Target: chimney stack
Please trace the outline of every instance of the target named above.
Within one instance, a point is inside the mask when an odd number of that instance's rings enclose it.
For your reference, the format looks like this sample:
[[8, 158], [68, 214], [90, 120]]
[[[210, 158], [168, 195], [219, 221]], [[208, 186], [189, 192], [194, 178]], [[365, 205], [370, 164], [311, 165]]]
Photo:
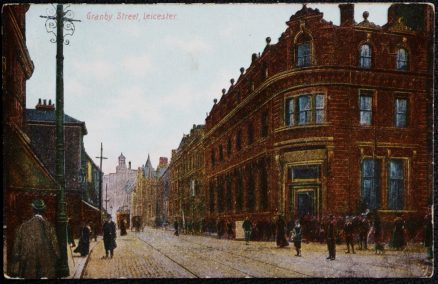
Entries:
[[354, 18], [354, 4], [347, 3], [349, 4], [339, 4], [340, 12], [340, 18], [341, 16], [340, 22], [340, 26], [344, 26], [351, 25], [355, 23]]
[[131, 169], [131, 161], [129, 161], [129, 169]]
[[41, 100], [41, 97], [38, 101], [38, 103], [35, 107], [36, 110], [43, 111], [51, 111], [55, 110], [55, 108], [54, 104], [51, 103], [51, 99], [47, 105], [47, 99]]

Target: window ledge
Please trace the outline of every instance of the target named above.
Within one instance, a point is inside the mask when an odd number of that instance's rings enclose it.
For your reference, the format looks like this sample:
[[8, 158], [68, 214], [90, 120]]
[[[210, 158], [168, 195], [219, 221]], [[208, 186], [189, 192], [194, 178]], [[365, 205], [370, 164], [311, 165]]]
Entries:
[[302, 125], [286, 126], [282, 126], [278, 128], [275, 129], [274, 132], [278, 132], [295, 129], [311, 128], [324, 127], [331, 126], [331, 123], [324, 123], [320, 124], [306, 124]]
[[381, 209], [383, 210], [378, 210], [379, 213], [413, 213], [418, 211], [416, 210], [403, 210], [405, 209], [399, 210], [395, 210], [385, 209]]

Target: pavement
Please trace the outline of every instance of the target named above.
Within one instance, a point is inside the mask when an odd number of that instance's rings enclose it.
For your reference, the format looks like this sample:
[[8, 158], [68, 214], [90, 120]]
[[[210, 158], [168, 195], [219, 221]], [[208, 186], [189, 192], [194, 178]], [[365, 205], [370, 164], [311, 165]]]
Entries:
[[172, 231], [150, 228], [146, 227], [143, 233], [128, 232], [128, 236], [118, 237], [114, 258], [110, 259], [103, 259], [104, 252], [103, 245], [96, 244], [88, 258], [88, 262], [82, 272], [76, 274], [88, 279], [113, 278], [123, 279], [128, 278], [264, 278], [296, 278], [319, 277], [329, 278], [344, 277], [368, 277], [375, 278], [398, 277], [426, 278], [431, 276], [433, 272], [433, 264], [425, 260], [426, 253], [424, 248], [417, 244], [412, 244], [402, 251], [388, 250], [382, 255], [376, 255], [373, 250], [357, 250], [355, 254], [345, 254], [345, 245], [337, 245], [337, 256], [335, 261], [327, 260], [327, 245], [317, 243], [302, 244], [302, 257], [294, 257], [295, 251], [292, 244], [285, 248], [277, 248], [274, 242], [251, 242], [246, 246], [244, 241], [226, 240], [203, 236], [186, 235], [174, 236]]
[[[90, 254], [92, 253], [96, 246], [100, 245], [103, 246], [102, 238], [101, 237], [97, 237], [97, 241], [94, 241], [94, 239], [90, 240], [90, 251], [88, 255], [83, 257], [78, 253], [73, 252], [76, 247], [73, 247], [67, 248], [68, 260], [69, 269], [70, 275], [62, 279], [78, 279], [82, 278], [83, 273], [86, 266], [88, 262]], [[78, 245], [79, 241], [79, 239], [75, 239], [75, 244]]]

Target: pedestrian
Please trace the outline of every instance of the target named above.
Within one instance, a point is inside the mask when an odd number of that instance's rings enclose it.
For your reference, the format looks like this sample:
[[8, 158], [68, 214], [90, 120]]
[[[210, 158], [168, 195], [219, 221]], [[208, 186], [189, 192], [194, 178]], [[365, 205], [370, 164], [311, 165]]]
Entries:
[[327, 228], [327, 243], [329, 254], [330, 255], [326, 258], [331, 260], [335, 260], [336, 256], [336, 235], [337, 237], [336, 230], [336, 221], [333, 215], [331, 214], [328, 221]]
[[175, 232], [174, 234], [175, 236], [179, 236], [179, 225], [177, 220], [175, 218], [174, 225]]
[[433, 231], [432, 218], [430, 213], [428, 213], [425, 217], [423, 226], [424, 234], [424, 246], [426, 247], [427, 251], [427, 259], [432, 259], [433, 257], [432, 244], [433, 246]]
[[242, 227], [244, 230], [246, 245], [248, 245], [251, 238], [252, 226], [252, 225], [251, 221], [250, 221], [248, 216], [246, 216], [244, 221], [242, 225]]
[[68, 217], [67, 222], [67, 242], [70, 246], [71, 247], [75, 247], [76, 245], [74, 240], [73, 233], [71, 227], [71, 219], [72, 218]]
[[91, 236], [94, 240], [96, 243], [97, 239], [97, 230], [96, 226], [94, 222], [90, 221], [89, 226], [91, 229]]
[[346, 218], [344, 226], [345, 242], [346, 240], [347, 249], [346, 253], [350, 253], [350, 248], [351, 246], [352, 253], [355, 254], [354, 248], [353, 229], [353, 224], [352, 220], [350, 216], [346, 216]]
[[117, 247], [116, 242], [116, 228], [115, 224], [112, 220], [112, 218], [110, 214], [108, 214], [102, 228], [104, 244], [105, 252], [106, 254], [104, 258], [108, 258], [108, 254], [110, 251], [110, 255], [112, 259], [114, 254], [114, 249]]
[[292, 237], [296, 251], [296, 255], [294, 256], [300, 256], [301, 258], [301, 249], [302, 235], [302, 231], [300, 223], [298, 219], [295, 221], [295, 225], [292, 232]]
[[120, 223], [120, 235], [123, 236], [127, 235], [127, 223], [125, 219], [122, 219]]
[[228, 221], [227, 226], [227, 235], [228, 239], [232, 239], [234, 238], [233, 229], [233, 225], [231, 221]]
[[400, 217], [402, 216], [397, 216], [394, 220], [394, 227], [391, 242], [391, 246], [397, 250], [399, 250], [403, 248], [405, 244], [404, 231], [404, 220]]
[[80, 230], [81, 233], [78, 246], [77, 247], [74, 251], [74, 252], [79, 253], [83, 257], [87, 255], [88, 255], [89, 251], [90, 237], [91, 233], [91, 229], [85, 222], [83, 223], [82, 224]]
[[287, 240], [286, 231], [286, 224], [282, 216], [283, 215], [278, 214], [277, 216], [276, 225], [276, 241], [277, 247], [281, 247], [280, 248], [288, 246], [289, 244]]
[[46, 220], [43, 216], [45, 208], [44, 200], [36, 199], [31, 204], [34, 216], [29, 220], [22, 224], [17, 231], [12, 251], [11, 266], [10, 265], [11, 276], [28, 279], [57, 278], [56, 269], [58, 260], [60, 256], [57, 238], [55, 230], [50, 222]]
[[360, 218], [359, 216], [359, 250], [363, 250], [361, 249], [367, 250], [368, 248], [367, 246], [368, 242], [367, 238], [370, 227], [368, 219], [368, 212], [364, 213], [363, 212]]
[[381, 224], [380, 217], [377, 211], [378, 210], [375, 210], [374, 215], [373, 226], [374, 232], [375, 252], [376, 254], [380, 253], [383, 254], [384, 250], [384, 245], [382, 241], [382, 229]]

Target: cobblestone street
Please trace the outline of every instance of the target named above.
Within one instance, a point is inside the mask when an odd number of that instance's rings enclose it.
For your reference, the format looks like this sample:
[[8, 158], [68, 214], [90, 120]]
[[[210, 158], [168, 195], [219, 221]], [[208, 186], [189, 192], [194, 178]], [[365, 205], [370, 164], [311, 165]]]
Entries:
[[101, 259], [104, 254], [103, 243], [98, 244], [91, 253], [88, 263], [83, 274], [83, 278], [154, 278], [169, 277], [173, 278], [246, 277], [292, 277], [296, 278], [309, 277], [428, 277], [432, 272], [432, 266], [424, 261], [425, 253], [419, 247], [409, 247], [403, 251], [398, 251], [387, 250], [384, 255], [375, 255], [373, 251], [359, 251], [355, 254], [344, 254], [345, 245], [337, 245], [337, 257], [335, 261], [326, 260], [326, 246], [322, 244], [303, 244], [302, 257], [294, 257], [295, 252], [292, 245], [286, 248], [276, 248], [275, 242], [252, 242], [248, 245], [241, 241], [222, 240], [210, 237], [185, 235], [174, 236], [172, 231], [157, 229], [145, 228], [145, 232], [137, 233], [129, 232], [127, 236], [117, 238], [117, 248], [113, 259]]

